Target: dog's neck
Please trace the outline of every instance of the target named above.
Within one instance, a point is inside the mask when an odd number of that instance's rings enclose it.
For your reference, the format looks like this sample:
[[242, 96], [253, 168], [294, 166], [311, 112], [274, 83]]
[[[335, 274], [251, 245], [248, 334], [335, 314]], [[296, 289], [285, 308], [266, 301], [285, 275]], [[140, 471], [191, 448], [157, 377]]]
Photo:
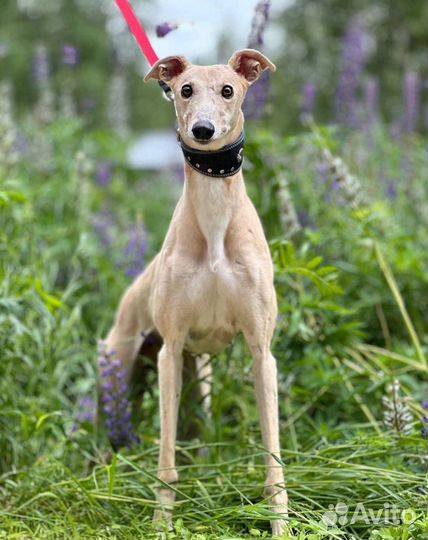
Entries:
[[[239, 208], [245, 202], [246, 190], [241, 169], [235, 175], [224, 178], [211, 178], [198, 172], [185, 162], [185, 181], [184, 198], [191, 206], [198, 226], [206, 241], [210, 268], [214, 273], [217, 269], [218, 265], [225, 257], [225, 239], [228, 227], [233, 217]], [[225, 144], [230, 144], [239, 134], [242, 128], [233, 131]]]

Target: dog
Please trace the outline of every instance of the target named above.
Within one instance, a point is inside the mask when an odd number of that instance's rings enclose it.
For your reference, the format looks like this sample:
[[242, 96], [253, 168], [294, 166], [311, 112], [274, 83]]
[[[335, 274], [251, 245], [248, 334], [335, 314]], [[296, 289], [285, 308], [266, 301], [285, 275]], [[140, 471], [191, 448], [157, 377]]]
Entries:
[[[161, 347], [157, 356], [157, 363], [160, 397], [160, 445], [158, 477], [162, 484], [158, 494], [160, 504], [153, 517], [156, 522], [172, 523], [172, 509], [176, 494], [167, 486], [178, 481], [175, 459], [175, 448], [184, 354], [191, 353], [196, 355], [215, 354], [225, 349], [239, 332], [243, 334], [253, 359], [254, 381], [267, 467], [265, 490], [272, 509], [279, 516], [271, 521], [272, 535], [279, 536], [286, 530], [287, 498], [280, 454], [276, 360], [270, 350], [277, 314], [277, 303], [273, 280], [273, 266], [268, 246], [258, 214], [246, 192], [242, 171], [244, 140], [244, 116], [241, 108], [248, 88], [267, 69], [275, 71], [275, 65], [261, 53], [251, 48], [234, 53], [227, 65], [200, 66], [191, 64], [184, 56], [170, 56], [156, 62], [145, 77], [145, 81], [152, 79], [170, 87], [177, 116], [179, 140], [184, 156], [185, 179], [184, 190], [175, 210], [161, 250], [147, 268], [126, 291], [121, 301], [115, 322], [106, 339], [106, 350], [119, 358], [129, 374], [147, 335], [154, 333], [161, 338]], [[211, 376], [207, 362], [195, 362], [199, 377], [206, 380]]]

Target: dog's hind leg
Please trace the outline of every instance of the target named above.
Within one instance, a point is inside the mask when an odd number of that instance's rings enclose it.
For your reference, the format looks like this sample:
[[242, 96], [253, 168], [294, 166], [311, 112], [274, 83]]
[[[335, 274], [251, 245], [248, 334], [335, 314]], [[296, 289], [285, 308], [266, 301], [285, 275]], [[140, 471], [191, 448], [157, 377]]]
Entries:
[[153, 262], [144, 273], [140, 275], [126, 291], [121, 300], [114, 324], [109, 333], [105, 341], [105, 353], [121, 361], [122, 369], [126, 372], [128, 381], [135, 360], [145, 337], [153, 329], [153, 324], [149, 312], [149, 301], [150, 289], [153, 273]]
[[213, 372], [210, 354], [203, 354], [196, 357], [196, 368], [202, 403], [202, 407], [207, 419], [211, 419], [212, 413], [211, 409], [212, 393], [212, 386]]

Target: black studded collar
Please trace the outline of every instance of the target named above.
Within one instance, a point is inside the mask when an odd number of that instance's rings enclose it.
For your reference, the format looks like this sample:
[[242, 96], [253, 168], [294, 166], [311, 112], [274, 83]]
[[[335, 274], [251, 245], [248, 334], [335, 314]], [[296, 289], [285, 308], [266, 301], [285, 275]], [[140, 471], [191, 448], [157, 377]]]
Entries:
[[243, 160], [244, 145], [245, 137], [243, 131], [236, 141], [216, 151], [205, 151], [192, 148], [186, 145], [178, 134], [178, 140], [182, 150], [186, 162], [194, 169], [202, 174], [210, 177], [225, 178], [236, 174], [242, 166]]

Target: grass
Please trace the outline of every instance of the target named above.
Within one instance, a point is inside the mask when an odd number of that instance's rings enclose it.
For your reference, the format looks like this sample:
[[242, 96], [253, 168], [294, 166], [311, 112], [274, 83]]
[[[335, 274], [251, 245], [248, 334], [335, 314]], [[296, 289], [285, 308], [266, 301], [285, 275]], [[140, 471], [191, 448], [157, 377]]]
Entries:
[[[280, 316], [273, 346], [279, 369], [282, 455], [290, 501], [290, 531], [298, 539], [421, 539], [427, 537], [427, 444], [420, 434], [426, 387], [427, 310], [426, 230], [413, 197], [421, 188], [426, 166], [425, 139], [414, 136], [404, 148], [380, 129], [369, 152], [361, 133], [343, 135], [321, 127], [321, 136], [308, 133], [282, 141], [254, 128], [246, 150], [253, 167], [246, 175], [248, 188], [264, 221], [275, 263]], [[80, 398], [96, 392], [96, 343], [109, 329], [119, 297], [131, 280], [125, 275], [130, 262], [124, 253], [132, 229], [144, 222], [148, 244], [134, 254], [149, 259], [159, 248], [181, 186], [178, 180], [130, 171], [123, 160], [124, 144], [108, 134], [87, 131], [82, 123], [59, 121], [46, 128], [44, 135], [55, 150], [51, 166], [44, 168], [25, 155], [16, 166], [1, 165], [0, 211], [0, 494], [0, 539], [123, 539], [159, 537], [151, 522], [155, 498], [159, 423], [155, 377], [143, 403], [138, 430], [142, 443], [112, 456], [103, 429], [77, 420]], [[188, 403], [183, 418], [197, 419], [201, 432], [197, 440], [178, 442], [180, 480], [176, 487], [175, 532], [164, 532], [168, 538], [269, 538], [270, 511], [263, 495], [264, 470], [263, 455], [251, 375], [251, 358], [240, 339], [214, 362], [213, 418], [208, 422], [197, 404]], [[332, 185], [332, 176], [316, 180], [325, 148], [336, 158], [340, 154], [359, 179], [366, 200], [356, 206]], [[382, 397], [397, 378], [414, 418], [409, 435], [387, 430], [383, 423]], [[283, 180], [286, 176], [303, 227], [292, 238], [284, 227]], [[403, 151], [413, 166], [406, 183], [397, 184], [397, 198], [389, 201], [379, 178], [387, 160], [392, 180], [400, 178]], [[94, 166], [107, 155], [115, 163], [112, 183], [104, 188], [94, 181]], [[412, 512], [408, 523], [386, 523], [392, 508]], [[110, 235], [106, 244], [93, 225], [106, 211], [110, 220], [102, 229]], [[326, 513], [340, 509], [347, 505], [346, 522], [326, 522]], [[31, 123], [20, 126], [31, 142], [36, 135]]]

